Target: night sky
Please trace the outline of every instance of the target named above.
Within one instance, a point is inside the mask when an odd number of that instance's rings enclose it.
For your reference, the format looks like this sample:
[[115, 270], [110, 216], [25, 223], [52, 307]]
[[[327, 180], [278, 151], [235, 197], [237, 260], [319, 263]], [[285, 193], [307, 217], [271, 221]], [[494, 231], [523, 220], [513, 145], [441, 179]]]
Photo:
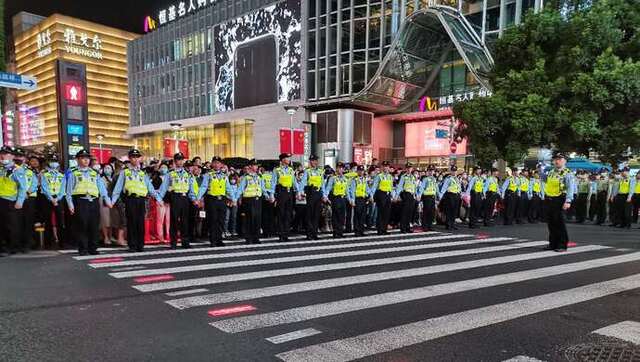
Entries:
[[5, 0], [5, 26], [7, 34], [11, 34], [11, 18], [20, 11], [25, 11], [46, 17], [52, 14], [57, 13], [90, 21], [137, 33], [143, 33], [143, 20], [146, 15], [155, 14], [167, 4], [172, 4], [178, 2], [170, 0]]

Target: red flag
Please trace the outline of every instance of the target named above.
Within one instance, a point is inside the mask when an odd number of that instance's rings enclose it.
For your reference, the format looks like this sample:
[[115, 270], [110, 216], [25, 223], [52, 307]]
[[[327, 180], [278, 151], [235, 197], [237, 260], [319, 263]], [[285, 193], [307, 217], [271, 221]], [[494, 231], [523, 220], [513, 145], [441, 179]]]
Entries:
[[112, 156], [113, 151], [109, 148], [102, 148], [102, 150], [99, 148], [92, 147], [91, 149], [91, 153], [98, 161], [98, 163], [103, 164], [107, 163], [108, 161]]
[[173, 139], [167, 139], [164, 139], [164, 145], [163, 143], [164, 148], [164, 152], [163, 153], [165, 158], [172, 158], [175, 153], [175, 142], [177, 142]]
[[178, 142], [178, 146], [179, 152], [181, 152], [187, 160], [188, 158], [189, 160], [189, 144], [187, 140], [181, 140]]
[[304, 155], [304, 145], [305, 133], [304, 129], [297, 129], [295, 130], [294, 131], [294, 147], [293, 154], [298, 155]]
[[280, 145], [280, 153], [291, 153], [291, 130], [289, 129], [280, 129], [279, 133]]

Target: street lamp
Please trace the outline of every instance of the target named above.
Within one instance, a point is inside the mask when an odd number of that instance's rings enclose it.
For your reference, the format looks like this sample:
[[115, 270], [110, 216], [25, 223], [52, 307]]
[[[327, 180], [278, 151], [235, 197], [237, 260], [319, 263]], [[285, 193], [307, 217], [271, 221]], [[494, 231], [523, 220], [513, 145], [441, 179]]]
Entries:
[[297, 111], [299, 107], [297, 106], [284, 106], [284, 108], [287, 113], [290, 117], [290, 149], [292, 156], [294, 152], [293, 147], [294, 149], [293, 130], [293, 118]]
[[170, 125], [172, 129], [174, 132], [174, 144], [175, 142], [174, 149], [174, 153], [178, 153], [179, 149], [178, 144], [178, 131], [181, 129], [182, 125], [181, 123], [170, 123]]
[[103, 154], [102, 141], [104, 140], [105, 136], [104, 134], [96, 134], [96, 137], [98, 141], [99, 145], [99, 163], [104, 163], [103, 160]]

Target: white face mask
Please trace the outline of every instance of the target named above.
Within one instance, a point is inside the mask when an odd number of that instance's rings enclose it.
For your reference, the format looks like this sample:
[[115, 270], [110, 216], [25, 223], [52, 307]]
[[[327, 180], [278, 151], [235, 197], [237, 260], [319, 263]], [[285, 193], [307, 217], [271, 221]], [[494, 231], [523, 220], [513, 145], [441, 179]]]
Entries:
[[58, 169], [60, 165], [58, 165], [60, 164], [56, 162], [52, 162], [49, 164], [50, 168], [54, 169]]
[[5, 166], [9, 166], [11, 164], [11, 160], [7, 159], [3, 159], [5, 160], [2, 160], [2, 165]]
[[98, 172], [102, 171], [101, 170], [101, 166], [99, 164], [95, 164], [93, 167], [94, 170]]

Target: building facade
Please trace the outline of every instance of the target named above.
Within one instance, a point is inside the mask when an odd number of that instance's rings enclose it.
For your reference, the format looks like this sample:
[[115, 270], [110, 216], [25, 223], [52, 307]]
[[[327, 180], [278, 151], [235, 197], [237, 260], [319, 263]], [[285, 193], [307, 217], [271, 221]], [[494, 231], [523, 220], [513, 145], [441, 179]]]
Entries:
[[63, 86], [58, 82], [59, 62], [66, 62], [79, 65], [86, 71], [86, 95], [78, 95], [74, 89], [74, 96], [80, 96], [86, 101], [87, 113], [83, 118], [88, 122], [88, 139], [91, 147], [116, 155], [124, 153], [132, 144], [132, 140], [124, 137], [129, 125], [129, 102], [128, 91], [126, 45], [138, 35], [98, 24], [57, 14], [46, 18], [22, 12], [13, 18], [16, 73], [36, 77], [38, 81], [38, 89], [31, 91], [18, 91], [15, 107], [15, 143], [27, 147], [36, 147], [50, 142], [56, 144], [61, 142], [61, 115], [68, 116], [59, 107], [60, 92], [64, 92]]

